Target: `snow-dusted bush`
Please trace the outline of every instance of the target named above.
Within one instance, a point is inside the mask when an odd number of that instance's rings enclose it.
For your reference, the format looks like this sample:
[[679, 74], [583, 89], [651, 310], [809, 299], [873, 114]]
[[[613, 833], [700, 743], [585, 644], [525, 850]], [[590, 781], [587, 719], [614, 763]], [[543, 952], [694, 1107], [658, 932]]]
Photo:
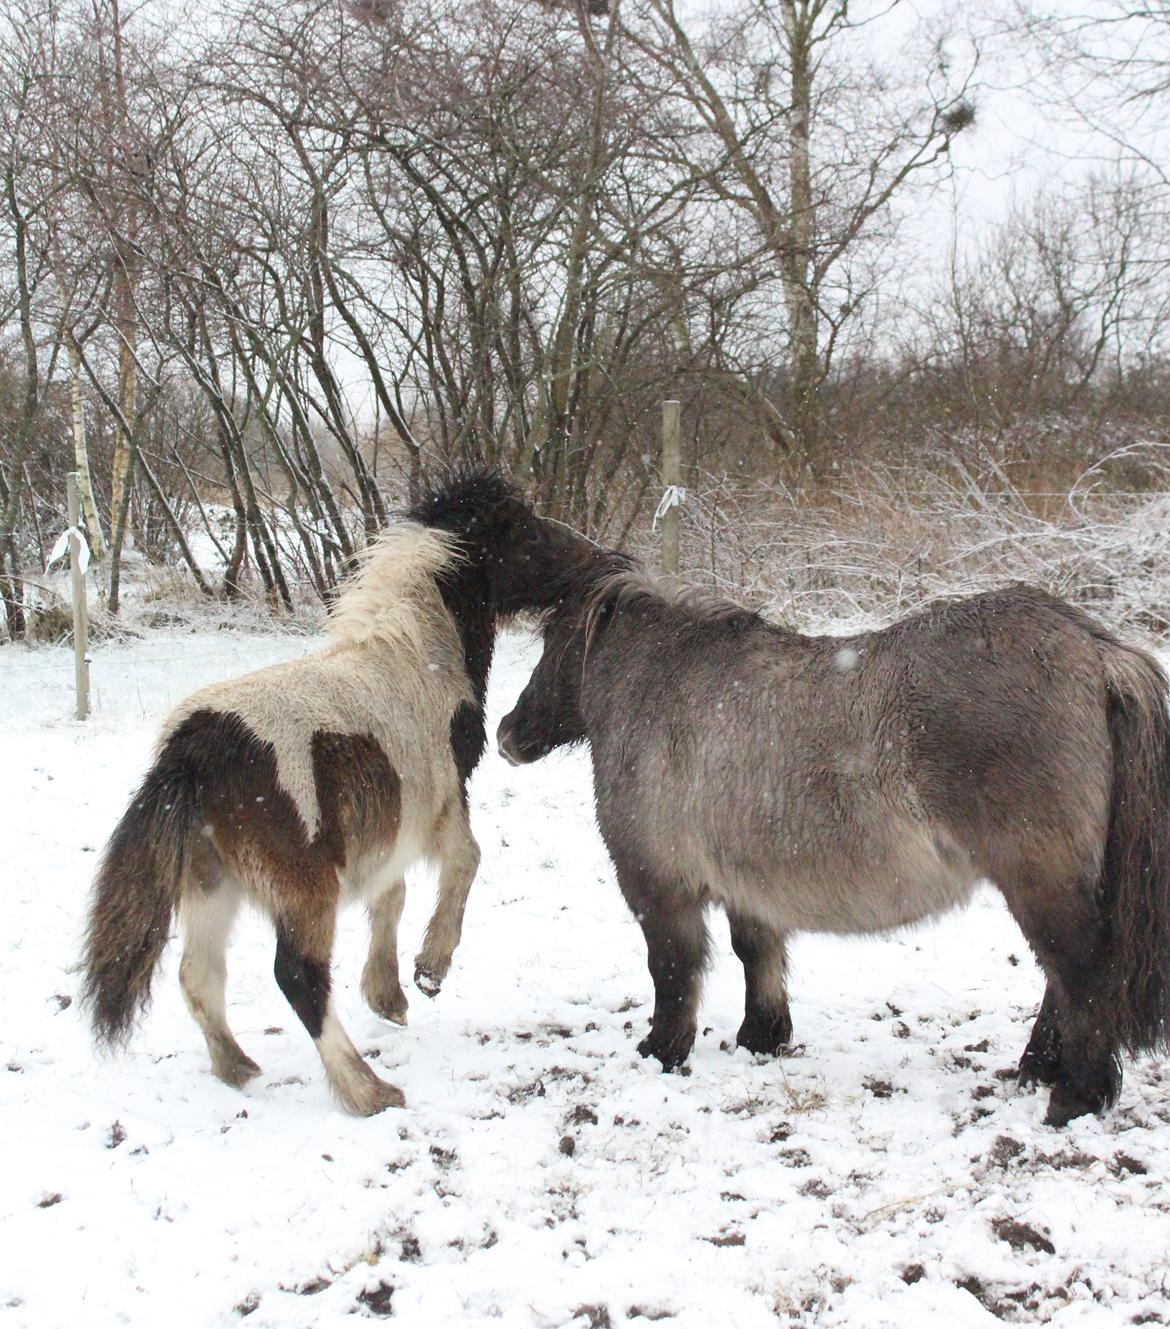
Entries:
[[[1066, 493], [1019, 488], [1005, 467], [985, 456], [975, 465], [953, 456], [932, 467], [851, 466], [832, 483], [809, 494], [774, 485], [747, 486], [709, 476], [692, 483], [684, 510], [683, 556], [686, 573], [766, 609], [769, 615], [799, 628], [862, 629], [894, 618], [942, 595], [973, 592], [1020, 580], [1036, 583], [1087, 608], [1106, 623], [1131, 632], [1160, 635], [1170, 632], [1170, 492], [1156, 481], [1170, 473], [1170, 452], [1165, 445], [1136, 443], [1116, 450], [1085, 471]], [[1146, 488], [1121, 488], [1116, 477], [1141, 473]]]

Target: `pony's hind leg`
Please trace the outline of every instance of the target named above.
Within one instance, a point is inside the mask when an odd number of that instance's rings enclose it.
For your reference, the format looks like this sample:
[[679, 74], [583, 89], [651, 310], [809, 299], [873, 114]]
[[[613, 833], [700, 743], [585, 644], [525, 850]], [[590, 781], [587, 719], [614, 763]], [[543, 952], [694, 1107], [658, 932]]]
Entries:
[[331, 1090], [341, 1105], [355, 1115], [370, 1116], [390, 1106], [402, 1106], [405, 1098], [397, 1088], [379, 1079], [358, 1053], [337, 1017], [331, 994], [330, 967], [338, 893], [335, 874], [330, 871], [332, 890], [326, 891], [323, 878], [320, 891], [295, 900], [282, 899], [276, 921], [277, 944], [274, 971], [278, 985], [311, 1036], [321, 1058]]
[[398, 963], [398, 927], [404, 903], [405, 882], [401, 878], [369, 906], [371, 943], [361, 982], [362, 994], [370, 1008], [384, 1019], [402, 1025], [406, 1025], [408, 1001], [401, 987]]
[[184, 948], [179, 971], [181, 987], [189, 1010], [204, 1033], [214, 1075], [229, 1085], [239, 1087], [260, 1073], [260, 1068], [237, 1043], [226, 1021], [226, 947], [241, 899], [239, 885], [227, 878], [221, 878], [216, 884], [190, 883], [183, 897], [181, 913]]
[[786, 978], [787, 966], [785, 934], [756, 919], [727, 909], [733, 951], [743, 964], [745, 977], [745, 1016], [737, 1035], [737, 1044], [751, 1052], [766, 1055], [778, 1055], [792, 1040], [792, 1023], [787, 994]]
[[423, 945], [415, 960], [415, 984], [431, 998], [437, 994], [449, 970], [454, 951], [460, 940], [467, 897], [480, 863], [480, 851], [471, 831], [466, 807], [461, 800], [454, 800], [442, 814], [434, 832], [434, 852], [441, 862], [436, 905], [426, 931]]
[[1021, 1076], [1053, 1084], [1045, 1122], [1059, 1127], [1080, 1115], [1101, 1112], [1116, 1100], [1121, 1082], [1118, 1048], [1110, 1027], [1110, 1014], [1101, 995], [1101, 965], [1105, 947], [1102, 926], [1093, 892], [1080, 883], [1065, 886], [1049, 881], [1042, 888], [1004, 894], [1011, 910], [1046, 973], [1049, 986], [1021, 1064]]

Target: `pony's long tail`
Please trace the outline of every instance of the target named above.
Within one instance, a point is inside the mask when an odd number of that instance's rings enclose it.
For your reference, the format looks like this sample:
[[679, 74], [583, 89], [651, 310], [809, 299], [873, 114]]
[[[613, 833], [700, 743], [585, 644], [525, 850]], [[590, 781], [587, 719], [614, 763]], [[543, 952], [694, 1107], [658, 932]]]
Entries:
[[1133, 1052], [1164, 1049], [1170, 1029], [1170, 714], [1167, 709], [1167, 677], [1147, 654], [1112, 642], [1102, 650], [1108, 698], [1108, 718], [1113, 750], [1113, 780], [1110, 816], [1100, 888], [1108, 940], [1099, 998], [1107, 1008], [1102, 1014], [1111, 1027], [1117, 1044]]
[[109, 840], [95, 882], [85, 947], [83, 1001], [88, 1006], [96, 1039], [107, 1046], [126, 1041], [136, 1016], [149, 1002], [152, 979], [168, 939], [172, 917], [179, 901], [189, 838], [196, 811], [196, 792], [189, 772], [156, 761]]

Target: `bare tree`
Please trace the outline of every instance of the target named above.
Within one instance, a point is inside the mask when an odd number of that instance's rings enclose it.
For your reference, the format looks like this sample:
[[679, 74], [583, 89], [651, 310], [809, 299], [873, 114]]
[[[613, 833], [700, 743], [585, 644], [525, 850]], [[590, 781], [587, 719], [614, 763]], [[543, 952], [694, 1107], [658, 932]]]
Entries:
[[820, 394], [844, 335], [866, 292], [850, 274], [851, 261], [891, 226], [890, 202], [916, 180], [937, 179], [953, 136], [971, 124], [970, 82], [973, 66], [956, 72], [937, 43], [899, 77], [873, 59], [868, 29], [880, 27], [880, 15], [867, 22], [840, 0], [748, 0], [698, 30], [681, 16], [673, 0], [633, 0], [622, 12], [631, 42], [655, 60], [676, 96], [688, 102], [705, 133], [685, 150], [690, 169], [711, 181], [724, 205], [740, 210], [750, 221], [763, 261], [777, 274], [785, 316], [785, 388], [778, 418], [771, 395], [762, 384], [758, 394], [761, 414], [772, 417], [787, 448], [809, 458], [815, 454], [821, 429]]

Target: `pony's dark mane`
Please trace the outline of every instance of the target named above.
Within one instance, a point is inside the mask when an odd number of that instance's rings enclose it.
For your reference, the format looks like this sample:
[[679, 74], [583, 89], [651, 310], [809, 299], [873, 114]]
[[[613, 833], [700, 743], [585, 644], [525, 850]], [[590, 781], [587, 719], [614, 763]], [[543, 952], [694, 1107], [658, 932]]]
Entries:
[[454, 476], [442, 484], [428, 489], [402, 515], [421, 524], [454, 532], [458, 532], [477, 520], [483, 521], [499, 513], [508, 505], [522, 501], [519, 491], [497, 471], [478, 469]]
[[486, 748], [485, 704], [487, 680], [494, 651], [496, 606], [491, 602], [485, 565], [492, 559], [493, 545], [508, 526], [501, 518], [522, 501], [518, 490], [496, 471], [476, 470], [456, 476], [421, 496], [404, 515], [410, 519], [453, 535], [466, 557], [444, 569], [437, 579], [442, 599], [458, 630], [475, 703], [462, 703], [452, 717], [450, 729], [451, 746], [465, 796], [465, 783]]

